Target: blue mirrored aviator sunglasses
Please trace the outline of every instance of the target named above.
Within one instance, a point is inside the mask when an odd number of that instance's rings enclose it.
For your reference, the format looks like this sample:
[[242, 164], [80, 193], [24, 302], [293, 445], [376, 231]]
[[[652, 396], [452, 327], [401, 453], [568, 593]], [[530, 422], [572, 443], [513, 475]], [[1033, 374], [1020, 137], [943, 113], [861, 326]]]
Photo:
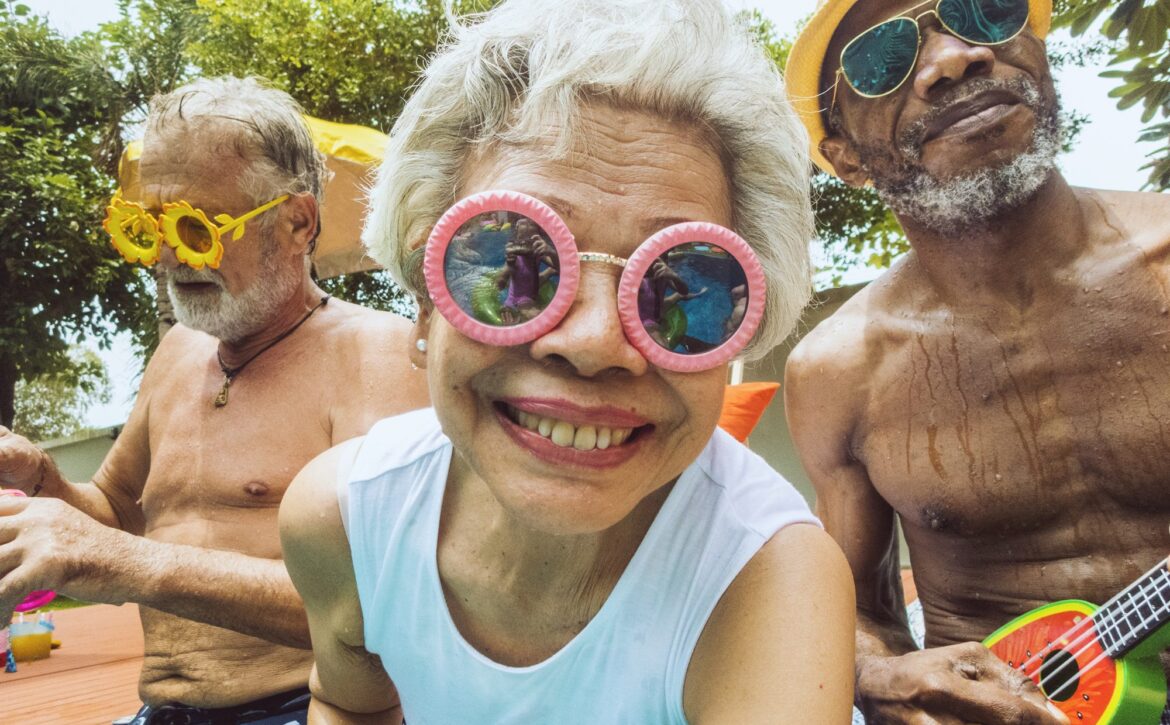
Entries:
[[[867, 98], [877, 98], [890, 94], [902, 86], [911, 75], [916, 65], [922, 40], [919, 24], [923, 17], [934, 15], [946, 32], [970, 44], [989, 46], [1004, 44], [1018, 36], [1027, 24], [1029, 12], [1029, 0], [928, 0], [900, 15], [873, 26], [854, 37], [842, 50], [830, 110], [835, 106], [837, 87], [842, 77], [857, 94]], [[933, 2], [934, 7], [916, 15], [912, 12]]]

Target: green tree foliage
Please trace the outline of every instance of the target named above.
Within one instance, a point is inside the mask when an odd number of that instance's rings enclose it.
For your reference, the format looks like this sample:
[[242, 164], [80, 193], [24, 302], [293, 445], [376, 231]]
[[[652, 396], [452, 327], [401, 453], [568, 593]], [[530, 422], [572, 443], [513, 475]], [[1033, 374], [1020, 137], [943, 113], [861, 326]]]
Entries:
[[1111, 65], [1120, 66], [1102, 73], [1104, 77], [1119, 79], [1120, 83], [1110, 93], [1121, 110], [1141, 104], [1143, 123], [1148, 124], [1139, 137], [1138, 141], [1151, 141], [1162, 144], [1149, 155], [1150, 161], [1141, 168], [1149, 171], [1147, 186], [1157, 190], [1170, 189], [1170, 58], [1170, 45], [1167, 41], [1170, 24], [1170, 0], [1056, 0], [1054, 20], [1056, 26], [1069, 28], [1074, 35], [1084, 35], [1100, 21], [1100, 33], [1113, 43]]
[[93, 404], [110, 402], [111, 386], [107, 370], [98, 355], [91, 350], [74, 347], [67, 352], [72, 365], [60, 371], [43, 374], [17, 383], [16, 390], [17, 399], [29, 402], [19, 407], [12, 429], [34, 441], [42, 441], [74, 434], [84, 428], [83, 419], [86, 412]]
[[115, 83], [102, 64], [103, 50], [93, 35], [66, 40], [20, 4], [0, 1], [0, 322], [0, 423], [11, 427], [15, 414], [16, 381], [77, 374], [76, 363], [68, 354], [68, 340], [86, 336], [108, 344], [113, 332], [107, 320], [124, 329], [142, 329], [153, 316], [153, 304], [147, 278], [113, 256], [100, 226], [104, 203], [114, 188], [111, 177], [102, 171], [117, 152], [117, 119], [122, 110]]
[[[864, 266], [880, 269], [888, 267], [897, 256], [908, 250], [908, 244], [896, 218], [880, 200], [871, 188], [858, 189], [848, 186], [835, 177], [817, 170], [813, 179], [813, 202], [818, 237], [822, 247], [818, 262], [821, 274], [833, 285], [840, 284], [843, 275], [849, 270]], [[742, 17], [780, 70], [785, 67], [792, 40], [778, 35], [775, 25], [757, 10], [745, 12]]]
[[[441, 0], [373, 2], [366, 0], [196, 0], [206, 31], [189, 49], [188, 57], [205, 75], [260, 75], [297, 99], [309, 114], [336, 122], [359, 124], [388, 131], [401, 111], [424, 66], [448, 26]], [[383, 271], [347, 275], [320, 282], [329, 293], [368, 306], [412, 314], [413, 304]], [[483, 10], [493, 4], [490, 0], [473, 0], [459, 4], [459, 12]]]

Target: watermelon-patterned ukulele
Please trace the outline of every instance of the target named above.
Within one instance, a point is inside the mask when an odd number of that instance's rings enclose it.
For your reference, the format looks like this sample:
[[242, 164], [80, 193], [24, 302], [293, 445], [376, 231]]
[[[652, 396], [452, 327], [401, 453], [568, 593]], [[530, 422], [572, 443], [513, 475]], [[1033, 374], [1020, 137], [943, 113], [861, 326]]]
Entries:
[[983, 643], [999, 658], [1029, 676], [1053, 704], [1064, 712], [1074, 725], [1158, 725], [1166, 700], [1166, 681], [1157, 654], [1169, 645], [1170, 627], [1163, 627], [1170, 618], [1170, 573], [1165, 560], [1101, 607], [1079, 600], [1064, 600], [1040, 607], [1013, 620], [989, 636]]

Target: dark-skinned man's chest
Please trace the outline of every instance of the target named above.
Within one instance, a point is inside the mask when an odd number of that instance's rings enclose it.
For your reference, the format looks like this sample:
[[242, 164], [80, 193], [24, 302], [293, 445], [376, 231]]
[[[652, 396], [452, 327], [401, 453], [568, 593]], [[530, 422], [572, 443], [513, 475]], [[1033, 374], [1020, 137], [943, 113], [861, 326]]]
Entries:
[[851, 446], [880, 494], [914, 524], [971, 536], [1036, 526], [1038, 520], [1106, 506], [1137, 511], [1170, 511], [1170, 321], [1156, 298], [1087, 287], [1060, 303], [1019, 315], [937, 315], [869, 332], [868, 339], [882, 345]]

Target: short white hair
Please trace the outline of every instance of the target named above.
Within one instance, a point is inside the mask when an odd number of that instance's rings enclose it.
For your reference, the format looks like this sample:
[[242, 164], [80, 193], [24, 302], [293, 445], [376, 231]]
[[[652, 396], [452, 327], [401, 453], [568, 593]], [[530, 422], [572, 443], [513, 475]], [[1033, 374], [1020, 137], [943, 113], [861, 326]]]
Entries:
[[734, 228], [753, 247], [764, 267], [768, 287], [764, 321], [744, 357], [760, 358], [791, 333], [812, 291], [808, 246], [815, 233], [809, 195], [808, 136], [787, 102], [781, 77], [772, 60], [718, 0], [508, 0], [465, 25], [452, 18], [450, 38], [425, 70], [422, 81], [395, 124], [373, 190], [363, 240], [371, 253], [408, 291], [423, 296], [422, 243], [442, 213], [454, 203], [466, 162], [491, 143], [526, 144], [556, 125], [562, 131], [550, 154], [563, 155], [571, 148], [580, 106], [589, 101], [650, 113], [700, 129], [724, 163], [729, 182]]
[[165, 134], [185, 125], [214, 134], [227, 150], [248, 161], [247, 169], [236, 181], [241, 192], [248, 195], [258, 206], [281, 194], [312, 193], [321, 204], [328, 173], [323, 154], [316, 148], [299, 104], [288, 94], [255, 77], [242, 78], [224, 76], [194, 80], [166, 94], [160, 94], [151, 99], [146, 124], [147, 130]]

